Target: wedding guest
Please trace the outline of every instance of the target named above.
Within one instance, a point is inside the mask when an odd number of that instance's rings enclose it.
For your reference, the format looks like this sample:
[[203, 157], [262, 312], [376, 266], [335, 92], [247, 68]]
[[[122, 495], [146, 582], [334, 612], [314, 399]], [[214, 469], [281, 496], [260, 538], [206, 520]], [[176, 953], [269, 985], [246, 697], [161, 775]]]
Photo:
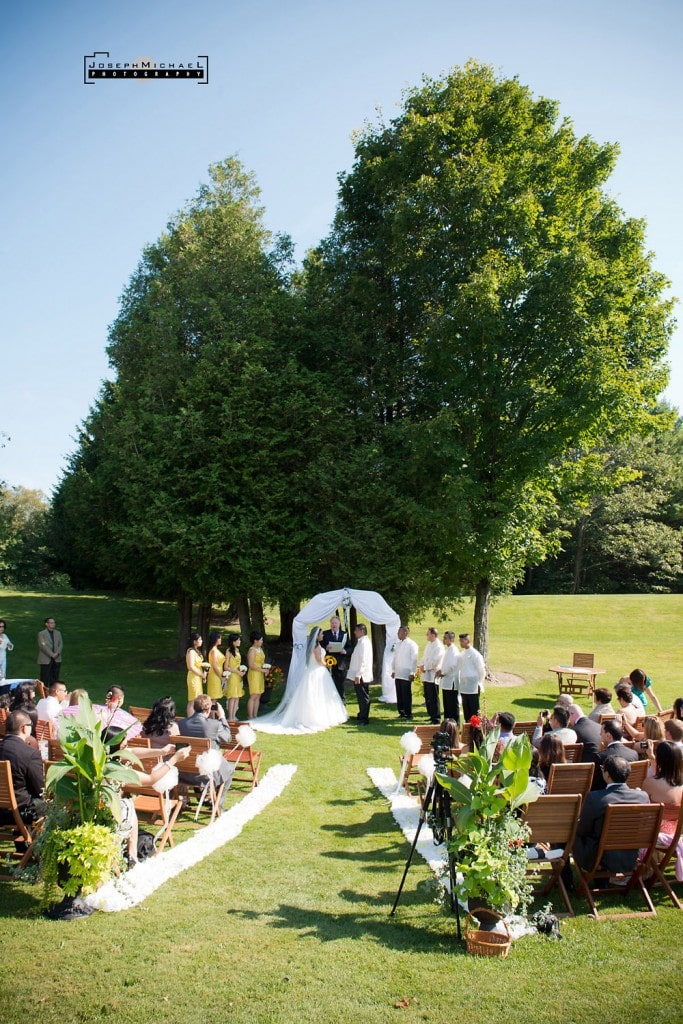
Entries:
[[229, 634], [224, 670], [224, 674], [227, 678], [226, 685], [227, 711], [227, 717], [229, 721], [237, 720], [238, 707], [240, 699], [244, 694], [244, 687], [243, 680], [244, 672], [241, 668], [241, 654], [240, 650], [241, 638], [238, 634]]
[[473, 715], [479, 715], [480, 694], [483, 690], [486, 673], [485, 663], [481, 653], [474, 648], [469, 633], [463, 633], [458, 635], [461, 650], [458, 662], [458, 668], [459, 690], [462, 703], [464, 720], [469, 721]]
[[650, 679], [642, 669], [636, 667], [629, 675], [628, 680], [630, 684], [633, 696], [639, 700], [642, 704], [643, 708], [647, 708], [647, 697], [650, 696], [658, 712], [663, 710], [661, 705], [652, 687]]
[[683, 721], [683, 697], [679, 697], [674, 701], [673, 706], [674, 715], [673, 716], [674, 720]]
[[440, 725], [440, 731], [448, 733], [451, 751], [459, 747], [459, 724], [454, 718], [445, 718]]
[[458, 677], [459, 671], [459, 652], [455, 645], [455, 632], [445, 630], [443, 639], [444, 649], [444, 655], [440, 666], [436, 673], [436, 678], [442, 694], [444, 717], [454, 719], [458, 724], [460, 720], [459, 703]]
[[683, 748], [683, 723], [672, 719], [665, 722], [664, 725], [665, 738], [673, 744]]
[[616, 684], [615, 689], [616, 696], [619, 706], [619, 711], [622, 721], [622, 728], [628, 739], [633, 739], [637, 738], [638, 732], [636, 725], [637, 719], [642, 716], [643, 708], [639, 700], [634, 703], [631, 687], [624, 684]]
[[439, 639], [437, 628], [430, 627], [427, 631], [426, 636], [427, 642], [422, 657], [420, 669], [423, 686], [423, 693], [426, 710], [431, 723], [437, 725], [440, 721], [440, 714], [437, 681], [437, 672], [440, 668], [445, 653], [443, 645]]
[[[550, 734], [554, 734], [560, 739], [563, 744], [572, 744], [577, 743], [577, 736], [575, 731], [568, 727], [570, 715], [568, 709], [564, 706], [556, 705], [550, 715], [549, 722], [551, 727]], [[532, 745], [539, 747], [544, 729], [546, 713], [541, 712], [537, 718], [537, 722], [532, 739]]]
[[564, 748], [564, 744], [557, 734], [550, 732], [541, 737], [539, 748], [538, 768], [539, 772], [547, 782], [550, 774], [550, 769], [553, 764], [562, 764], [567, 763]]
[[208, 647], [208, 655], [207, 660], [210, 666], [208, 671], [207, 682], [207, 695], [215, 702], [219, 701], [223, 696], [223, 668], [225, 660], [225, 656], [220, 649], [222, 642], [222, 637], [220, 632], [216, 631], [212, 631], [209, 636]]
[[261, 697], [265, 689], [265, 677], [268, 671], [264, 669], [265, 661], [265, 653], [263, 649], [264, 637], [263, 633], [259, 631], [251, 631], [251, 646], [248, 653], [247, 660], [248, 671], [247, 676], [249, 695], [247, 706], [247, 718], [251, 720], [257, 717]]
[[69, 706], [78, 706], [79, 700], [81, 696], [88, 697], [88, 691], [82, 688], [75, 688], [71, 693], [69, 697]]
[[[0, 744], [0, 760], [9, 761], [15, 796], [20, 815], [27, 824], [35, 820], [39, 813], [36, 802], [41, 796], [44, 784], [44, 772], [42, 759], [38, 750], [30, 744], [31, 734], [31, 720], [24, 711], [16, 711], [9, 715], [6, 722], [6, 736]], [[2, 809], [0, 813], [0, 823], [9, 825], [13, 823], [12, 811]]]
[[174, 737], [179, 735], [179, 729], [176, 719], [176, 704], [169, 695], [156, 700], [142, 727], [142, 735], [149, 738], [151, 747], [155, 749], [165, 747]]
[[610, 690], [606, 688], [597, 688], [594, 692], [593, 696], [594, 704], [594, 708], [587, 717], [591, 720], [599, 723], [600, 715], [605, 714], [615, 714], [611, 702], [612, 695]]
[[9, 652], [15, 648], [10, 639], [6, 634], [6, 621], [0, 618], [0, 681], [6, 678], [6, 672], [7, 664], [6, 660], [8, 651]]
[[62, 633], [56, 629], [55, 619], [50, 616], [44, 620], [44, 629], [38, 633], [38, 660], [40, 680], [47, 686], [58, 680], [60, 675], [63, 646]]
[[510, 712], [503, 711], [497, 713], [494, 717], [494, 723], [500, 727], [500, 740], [504, 747], [515, 737], [513, 732], [516, 721], [515, 715]]
[[[654, 754], [654, 774], [646, 778], [642, 785], [643, 791], [647, 793], [651, 803], [662, 803], [664, 807], [658, 842], [668, 847], [677, 828], [683, 797], [683, 750], [665, 741], [658, 745]], [[683, 882], [683, 836], [678, 843], [676, 870], [676, 879]]]
[[34, 700], [35, 694], [35, 683], [31, 681], [21, 683], [14, 689], [10, 706], [10, 712], [22, 711], [29, 715], [32, 725], [32, 735], [35, 736], [36, 724], [38, 717], [37, 706]]
[[37, 719], [40, 721], [50, 721], [56, 731], [57, 727], [57, 719], [62, 708], [68, 706], [68, 697], [66, 685], [62, 682], [58, 680], [50, 684], [48, 691], [48, 695], [40, 700], [37, 705]]
[[197, 631], [191, 633], [188, 640], [186, 652], [187, 684], [187, 718], [193, 714], [194, 700], [203, 692], [203, 688], [206, 677], [202, 652], [202, 635]]
[[393, 651], [392, 666], [392, 677], [396, 681], [397, 707], [399, 717], [408, 720], [412, 720], [412, 684], [417, 670], [418, 652], [418, 647], [415, 641], [409, 636], [410, 630], [408, 626], [402, 624], [398, 630], [398, 639]]

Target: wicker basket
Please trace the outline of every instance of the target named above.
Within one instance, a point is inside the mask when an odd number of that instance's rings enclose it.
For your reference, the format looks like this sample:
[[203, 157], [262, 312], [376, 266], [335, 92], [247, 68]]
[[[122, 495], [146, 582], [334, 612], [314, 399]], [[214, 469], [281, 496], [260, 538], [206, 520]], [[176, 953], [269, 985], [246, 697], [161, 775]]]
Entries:
[[[475, 911], [468, 913], [465, 923], [465, 935], [467, 952], [474, 955], [506, 958], [512, 945], [511, 934], [502, 916], [491, 910], [480, 907]], [[504, 933], [479, 929], [474, 925], [475, 920], [480, 922], [484, 920], [502, 923], [505, 929]]]

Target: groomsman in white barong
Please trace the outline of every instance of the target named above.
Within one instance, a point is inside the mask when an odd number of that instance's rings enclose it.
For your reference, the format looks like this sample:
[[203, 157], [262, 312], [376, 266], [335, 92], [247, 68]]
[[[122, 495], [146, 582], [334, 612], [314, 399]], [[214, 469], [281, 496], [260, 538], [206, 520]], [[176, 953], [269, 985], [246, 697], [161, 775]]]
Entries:
[[458, 680], [459, 660], [459, 652], [454, 643], [455, 639], [455, 632], [445, 630], [443, 638], [445, 650], [440, 669], [435, 673], [442, 694], [444, 718], [452, 718], [460, 725]]
[[434, 627], [427, 629], [427, 641], [420, 665], [426, 710], [432, 724], [441, 724], [438, 691], [436, 680], [436, 672], [440, 669], [444, 651], [443, 645], [438, 638], [438, 632]]
[[373, 658], [372, 645], [370, 639], [367, 635], [367, 627], [361, 623], [356, 626], [354, 631], [356, 639], [356, 643], [352, 653], [347, 671], [347, 678], [354, 686], [359, 708], [359, 713], [356, 717], [359, 725], [368, 725], [370, 703], [369, 686], [373, 680]]
[[397, 708], [399, 717], [408, 720], [412, 720], [412, 684], [417, 670], [418, 654], [418, 646], [409, 636], [409, 627], [403, 625], [398, 628], [398, 640], [393, 650], [392, 667], [392, 673], [396, 686]]

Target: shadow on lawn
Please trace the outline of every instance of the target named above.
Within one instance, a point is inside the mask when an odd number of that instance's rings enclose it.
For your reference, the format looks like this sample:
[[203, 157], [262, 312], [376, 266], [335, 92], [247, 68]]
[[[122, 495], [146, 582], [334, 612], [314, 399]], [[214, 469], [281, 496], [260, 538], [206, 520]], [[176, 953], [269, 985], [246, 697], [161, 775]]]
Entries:
[[[455, 941], [455, 920], [448, 922], [448, 931], [433, 931], [421, 924], [409, 921], [399, 916], [388, 917], [396, 893], [382, 893], [374, 895], [347, 892], [342, 894], [344, 898], [351, 899], [359, 906], [371, 902], [376, 908], [364, 913], [357, 909], [348, 913], [337, 913], [314, 910], [283, 904], [269, 916], [270, 927], [296, 931], [302, 936], [318, 938], [321, 942], [338, 941], [342, 939], [374, 939], [378, 944], [399, 952], [406, 951], [429, 954], [440, 953], [465, 953], [464, 943], [461, 948]], [[247, 911], [234, 911], [235, 915], [249, 918], [259, 916]]]

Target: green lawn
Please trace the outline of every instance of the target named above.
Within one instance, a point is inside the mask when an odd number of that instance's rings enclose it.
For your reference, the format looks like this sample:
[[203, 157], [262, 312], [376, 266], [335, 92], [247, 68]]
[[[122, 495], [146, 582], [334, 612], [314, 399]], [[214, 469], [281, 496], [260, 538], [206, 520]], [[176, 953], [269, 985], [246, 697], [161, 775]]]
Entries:
[[[225, 847], [165, 886], [136, 909], [65, 925], [37, 917], [37, 893], [25, 886], [0, 882], [0, 935], [3, 951], [0, 993], [0, 1021], [14, 1024], [38, 1016], [42, 1024], [67, 1024], [111, 1019], [119, 1024], [146, 1024], [151, 1020], [195, 1024], [302, 1021], [378, 1024], [387, 1020], [449, 1022], [461, 1016], [472, 1023], [520, 1019], [567, 1024], [602, 1021], [618, 1007], [636, 1021], [680, 1021], [681, 915], [657, 893], [658, 917], [595, 923], [585, 917], [585, 905], [577, 900], [578, 918], [562, 923], [563, 941], [557, 944], [535, 936], [516, 942], [507, 961], [469, 958], [455, 939], [455, 922], [436, 907], [428, 869], [420, 860], [411, 867], [396, 918], [388, 916], [409, 849], [366, 773], [367, 765], [398, 766], [400, 726], [389, 709], [374, 703], [371, 728], [359, 731], [352, 723], [311, 737], [258, 736], [265, 768], [278, 762], [297, 763], [298, 771], [284, 793]], [[520, 674], [525, 685], [488, 689], [488, 707], [512, 707], [520, 717], [551, 702], [553, 689], [547, 666], [567, 660], [573, 650], [594, 650], [610, 681], [639, 664], [648, 671], [664, 704], [681, 693], [683, 596], [508, 598], [495, 605], [491, 616], [491, 662], [494, 670]], [[104, 597], [24, 595], [1, 593], [0, 610], [17, 649], [10, 657], [11, 674], [34, 674], [35, 634], [47, 614], [54, 614], [65, 638], [64, 675], [70, 686], [85, 685], [96, 700], [112, 682], [124, 683], [130, 703], [143, 704], [166, 692], [184, 702], [184, 673], [145, 668], [147, 662], [171, 656], [175, 647], [174, 610], [169, 604]], [[471, 629], [471, 609], [452, 625]], [[421, 645], [425, 623], [413, 625], [413, 634]], [[404, 996], [413, 1000], [407, 1009], [393, 1009]]]

